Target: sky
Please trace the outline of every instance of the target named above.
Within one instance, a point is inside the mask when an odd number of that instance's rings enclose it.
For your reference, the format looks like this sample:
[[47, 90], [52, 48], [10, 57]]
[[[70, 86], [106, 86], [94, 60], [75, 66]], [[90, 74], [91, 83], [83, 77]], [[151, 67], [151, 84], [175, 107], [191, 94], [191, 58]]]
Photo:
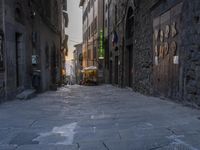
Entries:
[[69, 22], [68, 29], [67, 27], [66, 32], [69, 36], [68, 46], [69, 48], [69, 55], [67, 59], [69, 59], [69, 60], [73, 58], [73, 51], [75, 50], [74, 45], [78, 44], [82, 42], [82, 10], [79, 6], [79, 4], [80, 0], [68, 0], [68, 8]]

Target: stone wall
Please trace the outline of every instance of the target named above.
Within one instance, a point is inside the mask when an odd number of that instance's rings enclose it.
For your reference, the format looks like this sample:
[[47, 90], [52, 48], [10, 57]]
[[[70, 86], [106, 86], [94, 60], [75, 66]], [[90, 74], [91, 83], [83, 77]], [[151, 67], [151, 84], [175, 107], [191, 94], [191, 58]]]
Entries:
[[[107, 76], [112, 76], [112, 83], [115, 83], [114, 79], [116, 75], [114, 62], [115, 60], [115, 56], [119, 56], [118, 68], [119, 80], [117, 84], [122, 87], [126, 87], [127, 80], [126, 76], [128, 67], [127, 65], [128, 61], [125, 55], [128, 55], [125, 44], [127, 42], [125, 37], [126, 25], [126, 16], [124, 16], [123, 11], [126, 10], [126, 15], [129, 8], [134, 9], [134, 31], [132, 43], [133, 43], [133, 89], [144, 94], [149, 94], [153, 95], [158, 94], [157, 96], [165, 96], [174, 99], [178, 99], [182, 101], [186, 100], [199, 105], [200, 103], [200, 39], [200, 4], [199, 0], [189, 1], [191, 0], [144, 0], [132, 2], [133, 1], [127, 1], [120, 0], [112, 2], [110, 9], [110, 14], [109, 18], [110, 24], [110, 35], [113, 35], [113, 31], [116, 30], [119, 38], [118, 43], [113, 46], [112, 40], [112, 36], [110, 36], [110, 59], [112, 62], [112, 67], [110, 67], [112, 74]], [[178, 55], [178, 62], [174, 62], [173, 54], [169, 60], [170, 62], [168, 66], [170, 72], [164, 72], [166, 77], [168, 75], [168, 80], [164, 81], [166, 86], [166, 95], [156, 91], [155, 84], [155, 71], [154, 69], [155, 65], [153, 41], [154, 34], [153, 25], [153, 20], [157, 17], [161, 16], [171, 9], [175, 13], [180, 11], [180, 18], [177, 18], [177, 30], [178, 32], [176, 38], [178, 51], [176, 55]], [[125, 18], [115, 26], [114, 20], [115, 12], [115, 6], [119, 7], [118, 8], [117, 18]], [[172, 51], [171, 46], [168, 51]], [[169, 23], [173, 23], [171, 19]], [[168, 81], [171, 82], [169, 86]], [[184, 5], [178, 5], [182, 3]], [[116, 52], [116, 46], [118, 50]], [[173, 81], [177, 79], [174, 83]]]
[[0, 3], [0, 30], [4, 29], [3, 28], [3, 1], [1, 0]]
[[[126, 42], [125, 36], [126, 28], [126, 20], [127, 10], [131, 7], [134, 11], [134, 38], [132, 42], [133, 44], [133, 59], [134, 57], [133, 64], [134, 68], [133, 83], [133, 89], [140, 92], [147, 94], [151, 93], [152, 89], [152, 82], [151, 78], [152, 70], [152, 19], [150, 9], [149, 7], [152, 6], [152, 3], [144, 1], [140, 3], [142, 4], [137, 9], [132, 1], [126, 1], [120, 0], [112, 3], [110, 10], [110, 25], [113, 27], [110, 27], [111, 36], [116, 29], [118, 36], [119, 40], [117, 44], [113, 47], [112, 39], [110, 39], [110, 49], [111, 53], [110, 58], [113, 61], [112, 66], [112, 76], [113, 80], [112, 83], [115, 83], [114, 79], [116, 75], [115, 70], [114, 61], [115, 63], [115, 57], [119, 55], [119, 70], [118, 85], [125, 88], [127, 81], [126, 75], [128, 70], [126, 55], [128, 55], [125, 44]], [[118, 10], [117, 16], [119, 24], [113, 26], [115, 20], [114, 17], [115, 10], [115, 6], [117, 6]], [[116, 46], [118, 50], [116, 52]]]
[[[18, 1], [18, 5], [16, 0], [7, 0], [9, 1], [5, 1], [5, 10], [6, 12], [4, 18], [5, 16], [5, 46], [6, 58], [5, 56], [6, 64], [6, 89], [8, 98], [13, 96], [17, 93], [23, 90], [27, 87], [31, 88], [31, 81], [30, 72], [26, 69], [31, 68], [31, 36], [31, 22], [29, 22], [30, 16], [29, 17], [30, 12], [28, 10], [27, 6], [27, 1]], [[18, 16], [16, 15], [16, 11], [17, 6], [20, 10], [22, 15]], [[17, 38], [18, 40], [18, 50], [19, 48], [18, 54], [16, 49]], [[17, 65], [18, 67], [18, 75], [19, 77], [17, 80]], [[21, 20], [16, 21], [17, 17]], [[19, 83], [16, 82], [19, 79]]]
[[200, 1], [198, 0], [189, 1], [191, 0], [185, 0], [184, 3], [183, 7], [182, 22], [183, 20], [182, 29], [182, 39], [181, 37], [182, 43], [182, 49], [184, 54], [183, 59], [184, 60], [183, 65], [184, 65], [183, 78], [184, 87], [183, 92], [184, 99], [193, 103], [200, 105]]
[[[4, 90], [5, 85], [4, 80], [4, 74], [5, 76], [4, 71], [3, 69], [2, 71], [0, 67], [0, 102], [4, 99], [5, 89]], [[3, 32], [4, 28], [3, 30], [4, 26], [3, 24], [4, 20], [3, 16], [4, 14], [4, 1], [2, 1], [4, 0], [0, 1], [0, 34], [4, 35], [3, 34]], [[1, 45], [0, 46], [2, 46], [3, 49], [3, 45]], [[2, 48], [3, 54], [4, 52]], [[3, 44], [3, 43], [4, 42], [0, 43]]]
[[134, 45], [135, 65], [135, 79], [134, 88], [135, 90], [143, 93], [148, 94], [151, 92], [152, 88], [152, 43], [153, 39], [152, 32], [152, 18], [150, 9], [153, 1], [145, 1], [143, 0], [138, 7], [136, 11], [135, 18], [134, 27], [135, 25], [134, 32], [134, 42], [133, 40]]
[[[52, 4], [48, 10], [51, 10], [50, 14], [47, 15], [47, 7], [43, 8], [44, 5], [42, 5], [44, 1], [11, 0], [7, 0], [5, 3], [5, 23], [4, 21], [5, 29], [5, 36], [6, 68], [6, 90], [8, 99], [13, 97], [18, 93], [26, 89], [32, 88], [32, 81], [33, 69], [41, 70], [41, 91], [48, 90], [50, 85], [52, 84], [52, 80], [50, 78], [52, 70], [55, 70], [55, 82], [60, 82], [60, 76], [61, 64], [60, 60], [61, 36], [61, 21], [62, 5], [62, 1], [60, 0], [55, 1], [51, 0]], [[38, 55], [39, 62], [37, 66], [32, 66], [32, 55]], [[55, 61], [55, 65], [51, 66], [46, 64], [47, 56], [49, 60], [49, 64], [53, 61]], [[51, 61], [51, 52], [55, 50], [55, 59]], [[47, 55], [46, 46], [49, 45], [49, 50]]]

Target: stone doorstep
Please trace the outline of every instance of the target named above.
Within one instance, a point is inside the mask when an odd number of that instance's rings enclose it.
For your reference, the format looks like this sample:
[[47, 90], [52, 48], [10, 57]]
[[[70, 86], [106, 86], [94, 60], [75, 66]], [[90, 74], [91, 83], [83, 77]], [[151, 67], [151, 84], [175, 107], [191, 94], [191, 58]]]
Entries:
[[32, 98], [36, 96], [36, 90], [34, 89], [28, 89], [24, 91], [17, 95], [16, 98], [20, 100], [27, 100]]

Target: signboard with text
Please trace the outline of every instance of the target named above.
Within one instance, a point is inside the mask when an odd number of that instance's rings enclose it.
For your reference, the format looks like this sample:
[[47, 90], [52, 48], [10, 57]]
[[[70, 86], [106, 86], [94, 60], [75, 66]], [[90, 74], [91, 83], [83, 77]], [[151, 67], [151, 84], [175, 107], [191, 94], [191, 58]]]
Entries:
[[103, 35], [104, 37], [103, 30], [100, 31], [100, 35], [99, 48], [99, 53], [98, 51], [99, 55], [99, 59], [104, 59], [105, 50], [104, 47], [104, 39]]

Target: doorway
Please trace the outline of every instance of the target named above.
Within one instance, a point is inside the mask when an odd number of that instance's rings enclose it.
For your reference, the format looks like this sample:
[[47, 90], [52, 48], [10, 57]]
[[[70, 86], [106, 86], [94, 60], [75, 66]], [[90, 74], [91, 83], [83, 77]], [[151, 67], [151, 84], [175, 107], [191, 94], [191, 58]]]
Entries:
[[134, 15], [133, 11], [134, 12], [132, 7], [131, 6], [128, 10], [126, 19], [126, 23], [125, 38], [125, 49], [126, 47], [125, 54], [125, 78], [126, 84], [124, 84], [128, 87], [129, 87], [133, 88], [134, 74], [134, 61], [135, 63], [134, 56], [134, 50], [133, 52], [134, 47], [133, 43], [134, 35]]
[[118, 56], [115, 56], [115, 84], [119, 85], [118, 84], [119, 80], [118, 81], [119, 77], [118, 76], [119, 72], [118, 65], [118, 60], [119, 62]]
[[15, 38], [16, 42], [15, 40], [16, 45], [15, 50], [16, 66], [16, 86], [18, 89], [21, 85], [22, 87], [22, 77], [23, 79], [22, 74], [22, 64], [23, 66], [22, 61], [22, 43], [23, 45], [22, 40], [22, 34], [20, 33], [16, 33], [15, 37], [17, 38]]
[[128, 87], [132, 87], [133, 85], [133, 45], [127, 47], [127, 51], [128, 55], [127, 54], [128, 62], [128, 70], [127, 68], [128, 72], [127, 71], [128, 79], [127, 77], [128, 80], [127, 85]]
[[112, 84], [113, 78], [112, 79], [113, 75], [113, 71], [112, 73], [113, 65], [113, 63], [111, 59], [110, 62], [110, 69], [109, 73], [110, 77], [109, 75], [110, 84]]
[[56, 51], [56, 47], [54, 44], [51, 50], [51, 81], [52, 85], [55, 85], [56, 84], [57, 72], [57, 62], [56, 64], [57, 60], [56, 55], [57, 57]]

